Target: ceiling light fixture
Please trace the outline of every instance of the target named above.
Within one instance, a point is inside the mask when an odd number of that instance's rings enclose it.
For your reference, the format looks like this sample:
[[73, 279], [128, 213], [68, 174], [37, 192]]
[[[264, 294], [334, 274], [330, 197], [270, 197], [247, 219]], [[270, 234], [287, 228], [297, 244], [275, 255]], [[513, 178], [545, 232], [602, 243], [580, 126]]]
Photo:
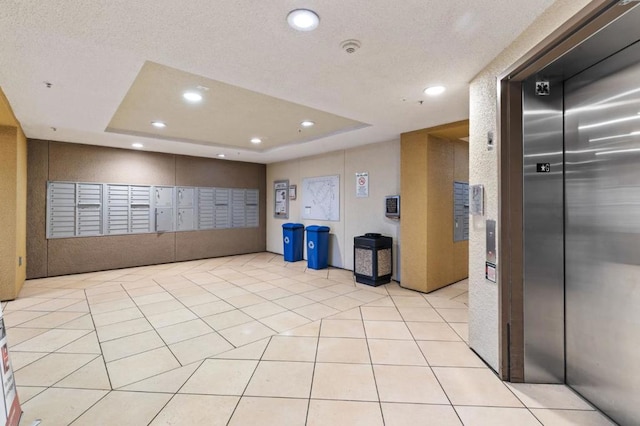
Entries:
[[225, 158], [225, 154], [218, 154], [217, 157], [221, 158]]
[[445, 87], [443, 86], [434, 86], [424, 89], [424, 93], [427, 95], [432, 96], [436, 96], [441, 94], [445, 91]]
[[153, 121], [151, 122], [152, 126], [153, 126], [157, 128], [165, 128], [166, 126], [166, 124], [164, 122], [160, 121]]
[[140, 149], [144, 147], [145, 146], [141, 143], [133, 143], [132, 146], [133, 148]]
[[317, 28], [319, 24], [319, 16], [314, 12], [310, 10], [306, 9], [297, 9], [290, 12], [287, 16], [287, 21], [291, 27], [297, 30], [302, 31], [311, 31]]
[[191, 102], [198, 102], [202, 101], [203, 98], [201, 94], [197, 92], [192, 91], [188, 91], [183, 93], [183, 98], [188, 101]]
[[315, 123], [313, 121], [307, 120], [305, 120], [300, 123], [302, 127], [310, 127], [314, 126]]
[[253, 138], [249, 141], [251, 141], [251, 143], [256, 144], [260, 144], [262, 141], [262, 139], [255, 137], [257, 138]]

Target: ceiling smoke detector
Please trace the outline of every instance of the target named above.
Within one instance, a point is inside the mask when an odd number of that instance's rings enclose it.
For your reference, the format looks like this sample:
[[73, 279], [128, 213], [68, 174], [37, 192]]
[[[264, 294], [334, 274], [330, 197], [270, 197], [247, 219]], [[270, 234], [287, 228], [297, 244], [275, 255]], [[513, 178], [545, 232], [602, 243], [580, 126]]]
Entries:
[[346, 53], [351, 54], [356, 52], [361, 46], [361, 45], [360, 41], [353, 39], [349, 39], [344, 41], [340, 44], [341, 47]]

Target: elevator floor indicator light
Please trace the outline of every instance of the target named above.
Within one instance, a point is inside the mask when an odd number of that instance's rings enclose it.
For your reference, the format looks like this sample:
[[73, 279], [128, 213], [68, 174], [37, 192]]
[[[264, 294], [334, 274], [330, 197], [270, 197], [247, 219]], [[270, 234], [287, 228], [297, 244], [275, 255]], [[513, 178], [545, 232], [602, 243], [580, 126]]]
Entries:
[[549, 173], [550, 171], [550, 163], [537, 163], [537, 173]]

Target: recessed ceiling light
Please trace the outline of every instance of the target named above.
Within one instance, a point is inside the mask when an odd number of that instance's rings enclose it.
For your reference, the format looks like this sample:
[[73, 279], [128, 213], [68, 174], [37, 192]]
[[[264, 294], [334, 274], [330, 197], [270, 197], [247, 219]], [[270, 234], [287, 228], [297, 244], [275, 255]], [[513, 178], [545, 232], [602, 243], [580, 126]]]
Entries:
[[190, 102], [200, 102], [203, 98], [201, 94], [197, 92], [192, 91], [188, 91], [183, 93], [183, 98], [186, 100]]
[[166, 124], [164, 122], [160, 121], [152, 121], [151, 123], [154, 127], [159, 128], [165, 128], [166, 126]]
[[251, 141], [251, 143], [256, 144], [260, 144], [262, 141], [262, 139], [258, 138], [253, 138], [249, 141]]
[[314, 12], [310, 10], [306, 9], [297, 9], [290, 12], [287, 17], [287, 20], [290, 26], [295, 29], [301, 31], [311, 31], [318, 27], [319, 23], [319, 16]]
[[221, 158], [225, 158], [225, 154], [218, 154], [217, 157]]
[[305, 120], [300, 123], [302, 127], [310, 127], [314, 125], [315, 123], [313, 121], [307, 120]]
[[141, 143], [133, 143], [132, 146], [133, 148], [140, 149], [144, 147], [145, 146]]
[[445, 90], [445, 86], [431, 86], [433, 87], [429, 87], [424, 90], [424, 93], [430, 96], [434, 96], [442, 94]]

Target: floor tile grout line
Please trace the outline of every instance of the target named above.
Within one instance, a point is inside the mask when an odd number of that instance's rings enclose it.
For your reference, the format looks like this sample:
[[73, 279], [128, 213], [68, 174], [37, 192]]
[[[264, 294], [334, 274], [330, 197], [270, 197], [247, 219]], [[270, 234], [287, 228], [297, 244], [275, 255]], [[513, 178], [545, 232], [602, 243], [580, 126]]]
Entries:
[[102, 397], [97, 400], [69, 422], [69, 425], [73, 424], [76, 421], [95, 406], [98, 404], [108, 396], [114, 390], [108, 390]]
[[[137, 306], [144, 318], [145, 318], [156, 334], [162, 341], [171, 354], [181, 367], [185, 366], [180, 360], [174, 351], [158, 331], [158, 328], [164, 328], [160, 327], [156, 328], [151, 322], [145, 313]], [[183, 302], [171, 295], [173, 299], [180, 303], [183, 307], [197, 317], [195, 318], [202, 320], [202, 319], [198, 314], [194, 312], [187, 306]], [[230, 342], [222, 335], [216, 330], [207, 323], [205, 323], [208, 327], [212, 329], [212, 333], [215, 333], [225, 341], [235, 348], [237, 347]], [[187, 322], [194, 319], [190, 319], [178, 323], [167, 325], [171, 326]], [[202, 335], [191, 338], [193, 339], [197, 338], [202, 337]], [[177, 342], [173, 344], [182, 343], [183, 342]], [[187, 339], [183, 341], [191, 340], [192, 339]], [[166, 289], [165, 291], [170, 294]], [[164, 289], [161, 285], [159, 286]]]
[[[462, 425], [463, 423], [461, 418], [453, 405], [450, 397], [447, 393], [438, 377], [429, 362], [426, 356], [420, 347], [416, 343], [425, 360], [427, 363], [427, 367], [437, 382], [440, 387], [440, 389], [445, 396], [449, 402], [449, 406], [451, 406], [459, 420]], [[393, 302], [397, 309], [398, 308], [396, 304], [395, 299]], [[407, 325], [407, 328], [413, 337], [411, 331]], [[414, 342], [416, 342], [415, 339], [414, 337]], [[406, 326], [406, 320], [405, 323]]]
[[367, 350], [369, 358], [369, 364], [371, 369], [371, 373], [373, 378], [376, 391], [378, 407], [380, 412], [380, 415], [384, 425], [385, 424], [379, 387], [378, 385], [373, 362], [373, 358], [371, 353], [371, 349], [369, 343], [369, 338], [368, 336], [363, 313], [362, 311], [362, 307], [359, 307], [360, 317], [360, 321], [362, 321], [363, 329], [364, 329], [365, 341], [367, 346]]
[[[91, 319], [94, 328], [93, 332], [95, 333], [96, 339], [97, 344], [100, 351], [100, 357], [102, 360], [104, 368], [106, 374], [110, 389], [113, 390], [113, 386], [111, 376], [107, 367], [107, 363], [105, 359], [103, 349], [100, 343], [94, 319], [91, 311], [91, 307], [89, 305], [89, 315]], [[85, 297], [87, 297], [86, 290], [84, 288]]]
[[271, 342], [273, 336], [271, 336], [262, 354], [261, 355], [259, 361], [258, 359], [251, 375], [239, 397], [235, 407], [230, 416], [226, 424], [229, 425], [239, 406], [241, 401], [245, 394], [259, 366], [262, 361], [263, 356]]
[[318, 360], [318, 354], [319, 350], [320, 338], [322, 330], [323, 321], [321, 318], [316, 338], [316, 347], [314, 359], [310, 386], [309, 391], [309, 396], [307, 404], [307, 408], [305, 418], [305, 426], [306, 426], [309, 420], [309, 415], [311, 400], [313, 393], [313, 386], [315, 378], [315, 372]]
[[[91, 354], [85, 354], [88, 355], [93, 355], [93, 358], [76, 368], [72, 371], [67, 374], [66, 375], [47, 387], [54, 388], [56, 388], [56, 385], [86, 366], [97, 359], [97, 358], [101, 357], [101, 355]], [[47, 357], [56, 354], [54, 353], [49, 353], [49, 354], [42, 358], [40, 359], [43, 359]]]

